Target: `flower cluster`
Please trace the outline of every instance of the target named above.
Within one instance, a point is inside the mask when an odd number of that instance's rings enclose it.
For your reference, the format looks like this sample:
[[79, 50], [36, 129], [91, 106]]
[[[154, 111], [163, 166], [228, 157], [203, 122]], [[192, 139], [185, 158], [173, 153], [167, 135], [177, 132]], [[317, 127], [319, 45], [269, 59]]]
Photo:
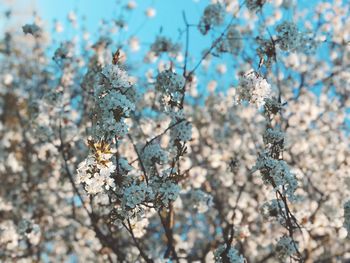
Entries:
[[189, 196], [190, 202], [195, 206], [193, 207], [197, 212], [201, 213], [204, 213], [208, 211], [208, 210], [213, 204], [213, 198], [210, 194], [206, 193], [199, 189], [195, 189], [197, 190], [190, 191], [190, 198]]
[[284, 137], [285, 137], [284, 133], [278, 130], [273, 129], [269, 128], [267, 128], [263, 136], [264, 143], [267, 144], [282, 144], [283, 146]]
[[74, 46], [73, 44], [69, 42], [64, 42], [66, 43], [61, 43], [59, 47], [55, 50], [53, 58], [53, 60], [60, 64], [65, 61], [71, 59], [73, 55]]
[[247, 101], [259, 107], [263, 106], [265, 103], [265, 99], [268, 98], [271, 92], [271, 87], [269, 83], [256, 72], [255, 71], [251, 71], [245, 74], [244, 74], [240, 81], [238, 89], [238, 94], [240, 102], [241, 101]]
[[226, 35], [218, 45], [217, 50], [217, 52], [222, 53], [230, 53], [234, 55], [236, 55], [239, 53], [243, 46], [242, 36], [240, 32], [240, 31], [237, 30], [237, 26], [233, 25], [231, 25], [227, 31]]
[[123, 193], [122, 206], [123, 207], [127, 209], [133, 209], [137, 206], [143, 203], [148, 195], [152, 194], [152, 192], [150, 188], [143, 182], [142, 182], [138, 184], [134, 183], [124, 189]]
[[276, 61], [276, 45], [274, 40], [270, 38], [266, 39], [258, 36], [256, 39], [257, 44], [258, 42], [258, 47], [256, 51], [259, 57], [261, 62], [268, 67], [270, 67], [272, 63]]
[[287, 236], [282, 236], [278, 241], [275, 248], [276, 253], [281, 260], [285, 260], [289, 257], [296, 253], [297, 253], [297, 245], [295, 242], [291, 237]]
[[41, 35], [41, 29], [38, 25], [34, 24], [27, 24], [22, 27], [24, 33], [26, 34], [30, 34], [36, 37]]
[[262, 176], [264, 182], [268, 185], [272, 185], [276, 191], [281, 190], [291, 201], [296, 200], [295, 192], [298, 186], [298, 182], [295, 175], [291, 173], [288, 164], [283, 160], [278, 160], [270, 157], [263, 153], [258, 159], [254, 167], [254, 170], [259, 170]]
[[278, 37], [277, 41], [279, 45], [279, 47], [283, 50], [288, 51], [296, 49], [300, 44], [300, 34], [297, 27], [294, 23], [290, 22], [283, 22], [283, 23], [277, 26], [276, 29], [277, 33], [278, 33], [277, 37]]
[[172, 128], [170, 132], [171, 141], [173, 145], [177, 145], [175, 144], [180, 141], [185, 142], [190, 140], [192, 136], [192, 124], [185, 119], [184, 111], [180, 110], [179, 111], [171, 113], [172, 121], [171, 119], [170, 125]]
[[184, 90], [185, 81], [182, 75], [180, 75], [170, 70], [166, 70], [160, 73], [159, 73], [157, 77], [155, 86], [156, 90], [161, 92], [163, 96], [163, 103], [165, 103], [171, 106], [171, 107], [178, 106], [181, 102], [183, 96]]
[[348, 202], [345, 202], [344, 207], [344, 224], [343, 224], [346, 229], [348, 233], [348, 237], [350, 237], [350, 201], [346, 201]]
[[282, 108], [282, 104], [279, 102], [278, 102], [276, 98], [266, 98], [265, 100], [265, 104], [264, 106], [266, 111], [270, 114], [275, 114], [279, 112]]
[[162, 36], [157, 36], [156, 40], [155, 41], [151, 46], [150, 48], [153, 53], [157, 56], [161, 55], [163, 53], [167, 53], [175, 55], [180, 51], [180, 45], [173, 43], [170, 38], [169, 38]]
[[267, 129], [266, 129], [264, 134], [263, 135], [263, 140], [265, 144], [265, 145], [269, 150], [271, 155], [276, 157], [277, 158], [279, 157], [284, 148], [285, 134], [278, 130], [269, 128]]
[[97, 84], [96, 90], [96, 94], [94, 95], [100, 96], [106, 92], [111, 89], [115, 89], [119, 90], [124, 93], [129, 89], [132, 88], [132, 83], [131, 85], [130, 79], [126, 71], [122, 69], [117, 65], [109, 64], [102, 69], [101, 73], [102, 77], [100, 79], [101, 82]]
[[287, 214], [286, 213], [286, 210], [284, 202], [281, 200], [273, 199], [268, 202], [264, 203], [260, 208], [260, 212], [263, 217], [268, 220], [273, 219], [277, 220], [280, 224], [285, 225], [285, 219], [283, 215]]
[[166, 207], [170, 204], [169, 203], [176, 200], [179, 194], [180, 190], [180, 186], [177, 184], [172, 181], [174, 180], [167, 179], [165, 180], [163, 180], [159, 183], [155, 183], [155, 185], [154, 185], [157, 190], [157, 195], [160, 201], [161, 201], [161, 205]]
[[168, 159], [167, 152], [163, 149], [161, 147], [158, 142], [150, 142], [152, 143], [147, 143], [141, 150], [141, 151], [140, 155], [142, 163], [148, 173], [152, 174], [154, 173], [156, 168], [156, 164], [162, 164], [166, 163]]
[[247, 8], [252, 12], [257, 12], [261, 10], [263, 6], [266, 2], [266, 0], [247, 0], [246, 3]]
[[4, 249], [8, 249], [9, 250], [13, 249], [18, 248], [20, 236], [17, 232], [16, 225], [12, 222], [14, 221], [7, 220], [0, 223], [0, 243]]
[[146, 234], [146, 228], [149, 224], [150, 223], [148, 219], [149, 218], [144, 217], [139, 220], [131, 219], [130, 221], [131, 227], [133, 231], [134, 235], [136, 238], [140, 238], [144, 235]]
[[41, 233], [40, 226], [37, 224], [36, 224], [30, 220], [24, 219], [22, 219], [19, 223], [18, 228], [18, 232], [21, 236], [26, 238], [32, 245], [37, 245], [39, 242], [41, 237]]
[[221, 4], [217, 3], [218, 4], [213, 4], [209, 5], [205, 8], [204, 12], [200, 20], [198, 27], [199, 31], [204, 35], [206, 35], [211, 28], [212, 30], [212, 27], [221, 25], [224, 21], [225, 16], [224, 14], [225, 10]]
[[[320, 1], [311, 9], [317, 13], [299, 12], [303, 7], [294, 8], [296, 0], [250, 0], [244, 1], [212, 0], [204, 6], [196, 1], [187, 1], [183, 20], [178, 18], [179, 36], [164, 31], [153, 36], [127, 30], [130, 17], [145, 14], [150, 18], [165, 11], [138, 5], [137, 14], [131, 14], [136, 7], [135, 0], [127, 0], [118, 17], [103, 18], [96, 33], [81, 25], [80, 11], [68, 13], [68, 24], [55, 19], [56, 31], [51, 36], [42, 31], [39, 13], [35, 14], [34, 24], [18, 28], [5, 28], [0, 44], [0, 129], [0, 174], [11, 175], [1, 177], [0, 196], [0, 261], [35, 262], [43, 258], [47, 261], [112, 262], [159, 262], [196, 261], [217, 262], [310, 261], [317, 262], [335, 258], [348, 261], [350, 246], [350, 202], [343, 201], [350, 185], [349, 134], [349, 71], [350, 12], [346, 12], [346, 1]], [[16, 25], [17, 10], [9, 6], [16, 16], [6, 12], [5, 25]], [[196, 7], [204, 7], [197, 21], [188, 21]], [[325, 59], [323, 52], [307, 52], [318, 42], [329, 56]], [[65, 33], [62, 44], [55, 39], [63, 29]], [[193, 48], [193, 38], [204, 42]], [[244, 107], [231, 103], [238, 97]], [[252, 65], [256, 71], [245, 73]], [[129, 76], [126, 70], [133, 72], [134, 77]], [[184, 51], [181, 45], [189, 46]], [[229, 88], [232, 83], [238, 88]], [[141, 53], [133, 57], [134, 51]]]
[[93, 195], [99, 194], [105, 190], [116, 187], [114, 181], [111, 177], [111, 174], [115, 171], [116, 167], [110, 159], [113, 155], [109, 145], [105, 141], [97, 142], [89, 141], [90, 147], [92, 149], [92, 153], [83, 161], [79, 165], [77, 170], [76, 183], [83, 184], [85, 189], [88, 194]]
[[95, 89], [96, 103], [96, 122], [94, 128], [94, 135], [99, 139], [103, 138], [110, 141], [111, 139], [125, 136], [128, 130], [128, 127], [125, 121], [130, 115], [130, 114], [135, 108], [135, 91], [129, 80], [129, 77], [126, 72], [121, 69], [118, 65], [107, 65], [102, 71], [98, 82]]
[[[220, 246], [215, 250], [214, 255], [214, 259], [216, 263], [221, 263], [225, 262], [234, 263], [244, 263], [245, 261], [244, 257], [241, 255], [239, 253], [235, 248], [231, 247], [230, 247], [227, 252], [227, 245], [225, 244]], [[226, 253], [226, 255], [222, 255], [225, 253]]]
[[281, 49], [285, 51], [296, 51], [294, 50], [307, 51], [311, 50], [316, 47], [316, 42], [313, 34], [309, 34], [306, 32], [300, 32], [298, 29], [296, 24], [292, 22], [285, 21], [276, 27], [277, 37], [276, 41]]

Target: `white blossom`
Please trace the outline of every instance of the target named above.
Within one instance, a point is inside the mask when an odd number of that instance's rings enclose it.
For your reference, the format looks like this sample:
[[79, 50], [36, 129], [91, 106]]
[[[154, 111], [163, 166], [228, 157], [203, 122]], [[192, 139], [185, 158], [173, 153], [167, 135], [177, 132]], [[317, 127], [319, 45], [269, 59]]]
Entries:
[[34, 24], [27, 24], [22, 27], [24, 33], [26, 34], [30, 34], [34, 36], [39, 36], [41, 32], [41, 28], [38, 25]]
[[241, 255], [239, 253], [235, 248], [231, 247], [229, 249], [225, 256], [224, 257], [223, 253], [225, 253], [227, 245], [225, 244], [220, 246], [215, 250], [214, 254], [214, 258], [216, 263], [222, 263], [228, 261], [224, 259], [226, 255], [229, 263], [244, 263], [245, 261], [244, 257]]
[[239, 100], [242, 101], [247, 101], [259, 107], [263, 106], [265, 103], [265, 99], [269, 97], [271, 93], [271, 87], [269, 83], [256, 72], [252, 71], [248, 72], [248, 73], [244, 74], [242, 78], [240, 79], [240, 83], [238, 89]]
[[277, 160], [267, 156], [263, 154], [259, 158], [254, 166], [254, 170], [260, 170], [263, 179], [265, 184], [273, 186], [275, 190], [279, 190], [286, 194], [291, 201], [293, 201], [297, 199], [295, 192], [298, 186], [298, 182], [294, 174], [291, 173], [289, 167], [285, 161], [281, 160]]
[[200, 32], [204, 35], [214, 26], [218, 26], [222, 24], [224, 21], [224, 11], [225, 11], [222, 5], [220, 4], [211, 4], [206, 7], [199, 23], [198, 27]]
[[344, 206], [344, 223], [343, 225], [346, 229], [348, 233], [348, 237], [350, 237], [350, 201], [346, 201], [348, 202], [345, 202], [343, 208]]
[[284, 236], [280, 238], [277, 243], [276, 246], [275, 250], [277, 254], [280, 259], [285, 260], [290, 256], [291, 256], [297, 252], [297, 245], [294, 241], [293, 239], [288, 236]]

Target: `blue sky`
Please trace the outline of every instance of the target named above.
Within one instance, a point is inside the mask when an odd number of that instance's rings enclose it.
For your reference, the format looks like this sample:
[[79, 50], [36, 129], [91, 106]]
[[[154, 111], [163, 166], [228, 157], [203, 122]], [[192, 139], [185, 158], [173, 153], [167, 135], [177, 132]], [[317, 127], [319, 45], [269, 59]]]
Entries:
[[[55, 19], [59, 20], [64, 26], [65, 30], [62, 34], [52, 37], [58, 40], [69, 39], [76, 35], [77, 31], [72, 29], [67, 23], [67, 15], [70, 11], [74, 11], [77, 15], [80, 26], [84, 26], [91, 35], [93, 39], [98, 35], [98, 27], [102, 19], [108, 20], [117, 19], [121, 16], [128, 22], [129, 28], [127, 32], [127, 37], [137, 32], [138, 37], [146, 44], [153, 42], [161, 27], [163, 28], [163, 35], [168, 36], [177, 37], [180, 27], [184, 28], [184, 24], [182, 18], [182, 11], [186, 12], [189, 22], [194, 24], [198, 23], [201, 13], [209, 0], [201, 0], [198, 3], [192, 0], [134, 0], [137, 4], [137, 8], [131, 12], [127, 12], [122, 8], [129, 0], [10, 0], [0, 0], [0, 12], [4, 14], [5, 11], [11, 8], [14, 12], [13, 21], [19, 26], [32, 21], [32, 16], [34, 9], [45, 22], [46, 26], [45, 30], [52, 30]], [[193, 29], [191, 42], [198, 50], [198, 45], [203, 45], [203, 39], [199, 40], [199, 34], [197, 30]], [[151, 6], [157, 10], [156, 16], [151, 19], [146, 19], [145, 10]], [[0, 20], [0, 32], [4, 31], [8, 25], [3, 15]], [[124, 32], [121, 37], [126, 37]]]
[[[128, 59], [137, 62], [142, 61], [143, 55], [146, 50], [155, 39], [162, 28], [162, 35], [176, 40], [179, 36], [179, 30], [185, 28], [182, 12], [185, 12], [189, 23], [197, 25], [204, 9], [210, 1], [206, 0], [202, 0], [198, 2], [191, 0], [136, 0], [137, 8], [131, 12], [126, 11], [123, 7], [129, 1], [125, 0], [62, 0], [58, 1], [50, 0], [36, 0], [39, 15], [47, 22], [47, 30], [52, 30], [54, 19], [60, 20], [66, 30], [62, 33], [53, 35], [53, 39], [70, 39], [77, 34], [77, 30], [72, 29], [67, 20], [67, 15], [70, 11], [74, 11], [77, 15], [79, 27], [83, 26], [90, 32], [92, 40], [101, 34], [98, 30], [101, 19], [109, 20], [116, 19], [123, 17], [128, 24], [128, 29], [126, 32], [118, 33], [112, 36], [113, 40], [126, 39], [136, 33], [141, 42], [141, 52], [137, 53], [132, 53]], [[199, 59], [203, 50], [211, 45], [211, 36], [202, 37], [197, 28], [193, 27], [190, 30], [190, 44], [189, 53]], [[145, 10], [150, 7], [155, 8], [157, 12], [155, 18], [147, 18], [145, 14]], [[185, 33], [179, 41], [184, 49], [185, 43]], [[228, 85], [228, 78], [224, 82]]]
[[[127, 12], [123, 7], [129, 0], [16, 0], [17, 4], [12, 6], [15, 10], [27, 8], [36, 10], [46, 23], [46, 30], [52, 31], [55, 19], [60, 21], [65, 29], [61, 34], [52, 34], [52, 38], [58, 46], [59, 41], [71, 39], [82, 31], [79, 29], [74, 29], [68, 24], [67, 15], [71, 10], [77, 14], [78, 28], [84, 27], [91, 35], [91, 39], [95, 39], [101, 34], [98, 30], [101, 20], [104, 19], [108, 21], [122, 17], [128, 24], [128, 30], [111, 36], [114, 40], [125, 40], [136, 33], [141, 42], [141, 49], [144, 52], [134, 53], [127, 59], [133, 63], [142, 61], [143, 55], [146, 50], [153, 41], [162, 27], [162, 35], [176, 39], [179, 37], [179, 29], [184, 29], [184, 23], [182, 17], [182, 12], [185, 11], [190, 24], [197, 24], [205, 7], [211, 1], [207, 0], [134, 0], [137, 4], [137, 8], [131, 12]], [[197, 60], [201, 55], [202, 50], [210, 46], [211, 40], [210, 36], [203, 37], [196, 28], [191, 28], [190, 37], [190, 52]], [[221, 61], [227, 64], [228, 70], [227, 74], [223, 77], [217, 80], [224, 89], [233, 82], [234, 66], [234, 59], [230, 56], [224, 56]], [[308, 7], [311, 13], [312, 7], [323, 0], [305, 0], [303, 1], [298, 1], [298, 8], [303, 8]], [[150, 19], [146, 17], [145, 10], [150, 7], [155, 8], [157, 12], [156, 16]], [[210, 74], [203, 75], [202, 73], [201, 78], [202, 83], [198, 83], [204, 86], [213, 76]], [[26, 23], [30, 23], [32, 19], [28, 16], [25, 21], [21, 21], [22, 25]], [[184, 33], [180, 42], [184, 47], [185, 39]], [[1, 6], [2, 1], [5, 3], [8, 0], [0, 0], [0, 11], [5, 10]], [[264, 8], [264, 12], [267, 16], [269, 12], [268, 8]], [[285, 18], [290, 19], [290, 13], [286, 13]], [[48, 52], [54, 53], [55, 46]], [[216, 72], [214, 67], [211, 72]], [[203, 86], [201, 90], [206, 90]]]
[[[127, 34], [130, 35], [136, 32], [139, 37], [143, 42], [148, 43], [152, 42], [162, 26], [163, 34], [170, 36], [178, 36], [178, 31], [179, 27], [184, 27], [182, 16], [182, 11], [185, 11], [190, 22], [197, 23], [203, 9], [208, 1], [203, 1], [196, 3], [192, 0], [138, 0], [136, 9], [132, 12], [127, 12], [121, 7], [128, 1], [108, 0], [62, 0], [58, 1], [50, 0], [37, 0], [37, 4], [40, 14], [50, 25], [55, 18], [61, 21], [66, 21], [67, 14], [71, 11], [75, 11], [78, 15], [78, 19], [85, 16], [85, 27], [92, 33], [97, 31], [99, 23], [103, 19], [109, 20], [112, 19], [117, 19], [121, 16], [127, 21], [129, 28]], [[145, 10], [149, 7], [154, 7], [157, 11], [156, 17], [148, 20], [145, 15]], [[70, 34], [69, 30], [63, 34]], [[193, 42], [198, 38], [194, 37]]]

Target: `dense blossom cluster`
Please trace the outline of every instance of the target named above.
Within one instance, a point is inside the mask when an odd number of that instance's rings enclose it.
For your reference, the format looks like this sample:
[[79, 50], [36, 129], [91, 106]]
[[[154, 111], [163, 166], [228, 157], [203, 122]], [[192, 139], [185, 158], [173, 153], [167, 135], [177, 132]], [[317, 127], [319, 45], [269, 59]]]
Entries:
[[265, 183], [273, 186], [275, 190], [280, 190], [286, 194], [291, 201], [297, 199], [294, 193], [298, 187], [298, 183], [295, 174], [291, 173], [289, 167], [285, 161], [272, 158], [265, 155], [261, 155], [256, 164], [254, 169], [259, 170]]
[[300, 32], [298, 29], [296, 24], [292, 22], [284, 21], [276, 27], [277, 37], [276, 41], [281, 50], [288, 51], [305, 51], [312, 50], [316, 46], [316, 42], [313, 36], [305, 32]]
[[149, 143], [144, 146], [141, 152], [141, 157], [146, 170], [148, 172], [152, 173], [156, 167], [156, 164], [162, 164], [166, 163], [168, 159], [167, 153], [164, 149], [163, 150], [159, 144], [159, 143], [154, 142], [156, 143]]
[[160, 73], [159, 73], [157, 77], [155, 86], [156, 90], [161, 92], [163, 96], [163, 102], [165, 105], [169, 105], [171, 107], [178, 106], [181, 102], [184, 95], [184, 88], [185, 82], [184, 77], [170, 70], [166, 70]]
[[18, 233], [17, 232], [17, 226], [10, 220], [6, 220], [8, 221], [3, 221], [0, 226], [1, 234], [0, 241], [4, 249], [12, 250], [17, 248], [19, 244], [20, 237]]
[[253, 12], [257, 12], [261, 10], [263, 6], [266, 2], [266, 0], [247, 0], [246, 3], [248, 9]]
[[153, 53], [157, 56], [161, 55], [163, 53], [173, 55], [177, 55], [180, 50], [180, 46], [178, 44], [174, 44], [171, 39], [163, 36], [158, 36], [155, 41], [151, 46], [150, 48]]
[[61, 42], [60, 47], [57, 48], [54, 53], [53, 60], [60, 64], [67, 62], [71, 62], [70, 59], [72, 58], [74, 51], [73, 52], [74, 46], [69, 42], [65, 42], [67, 43], [62, 43]]
[[147, 186], [143, 181], [142, 183], [138, 184], [132, 184], [124, 190], [124, 194], [122, 203], [122, 207], [126, 208], [127, 209], [133, 209], [137, 206], [145, 202], [146, 198], [149, 194], [149, 190]]
[[271, 129], [272, 128], [268, 128], [265, 132], [263, 136], [264, 143], [266, 144], [277, 145], [282, 145], [283, 147], [283, 144], [285, 137], [284, 133], [280, 131]]
[[[17, 25], [17, 6], [5, 14], [4, 31], [0, 33], [0, 261], [5, 262], [201, 262], [349, 262], [350, 204], [350, 190], [349, 94], [350, 34], [349, 3], [345, 1], [310, 3], [310, 11], [292, 0], [276, 1], [251, 0], [239, 2], [234, 0], [214, 0], [205, 8], [202, 1], [190, 1], [179, 18], [178, 34], [170, 34], [167, 24], [152, 28], [160, 15], [155, 5], [145, 7], [135, 1], [122, 0], [116, 2], [121, 15], [101, 21], [97, 32], [89, 32], [84, 24], [92, 18], [81, 19], [81, 9], [68, 13], [66, 21], [55, 21], [52, 34], [46, 33], [47, 25], [37, 15], [25, 25]], [[154, 36], [140, 34], [144, 25], [135, 25], [141, 19], [129, 20], [133, 16], [145, 16], [148, 32], [160, 32]], [[188, 12], [203, 7], [197, 20]], [[170, 6], [178, 1], [168, 1]]]
[[350, 201], [346, 201], [348, 202], [345, 202], [344, 207], [344, 226], [346, 229], [348, 233], [348, 237], [350, 237]]
[[293, 240], [293, 239], [287, 236], [282, 236], [278, 241], [276, 245], [276, 249], [275, 249], [277, 254], [280, 259], [285, 260], [291, 256], [296, 253], [296, 246], [297, 246]]
[[266, 97], [267, 98], [268, 98], [271, 92], [271, 87], [269, 83], [256, 72], [255, 71], [251, 71], [249, 72], [244, 74], [240, 81], [239, 85], [238, 90], [239, 101], [247, 101], [250, 103], [254, 104], [258, 107], [260, 107], [264, 105]]
[[[115, 150], [110, 149], [110, 143], [117, 142], [129, 132], [124, 119], [129, 118], [135, 109], [135, 95], [128, 75], [117, 65], [110, 65], [103, 68], [97, 81], [94, 94], [97, 98], [95, 108], [93, 133], [94, 139], [100, 142], [89, 141], [91, 154], [79, 166], [77, 173], [77, 183], [82, 183], [87, 193], [91, 195], [100, 194], [112, 195], [119, 204], [112, 210], [117, 224], [126, 220], [136, 220], [136, 218], [143, 220], [142, 214], [146, 207], [151, 204], [157, 209], [168, 206], [178, 198], [181, 189], [175, 178], [176, 172], [176, 167], [171, 167], [161, 171], [160, 167], [168, 165], [169, 158], [167, 149], [161, 147], [159, 140], [152, 140], [146, 143], [134, 145], [134, 149], [137, 153], [141, 175], [137, 177], [136, 173], [126, 160], [117, 154], [119, 144]], [[169, 125], [171, 129], [170, 134], [172, 144], [177, 148], [176, 152], [180, 155], [184, 143], [191, 139], [191, 124], [186, 121], [182, 110], [166, 112], [173, 117]], [[170, 95], [172, 99], [177, 98], [177, 104], [171, 104], [171, 108], [180, 105], [181, 95], [183, 91], [184, 82], [183, 77], [166, 69], [157, 76], [156, 89], [162, 92], [165, 96]]]
[[175, 145], [180, 141], [184, 142], [189, 141], [192, 137], [192, 124], [185, 119], [185, 115], [183, 111], [179, 109], [179, 111], [171, 113], [171, 119], [170, 126], [173, 127], [170, 132], [171, 142]]
[[212, 4], [207, 6], [204, 11], [202, 15], [201, 19], [198, 25], [199, 30], [203, 35], [207, 34], [209, 30], [216, 26], [217, 26], [221, 25], [224, 21], [225, 16], [224, 13], [225, 12], [224, 8], [221, 4], [217, 3], [218, 4]]
[[283, 23], [277, 26], [276, 28], [278, 40], [277, 39], [279, 46], [282, 50], [288, 51], [296, 49], [301, 43], [300, 42], [300, 34], [295, 24], [291, 22], [283, 22]]
[[230, 26], [226, 34], [224, 39], [219, 43], [217, 48], [218, 52], [229, 53], [230, 53], [234, 55], [240, 54], [239, 53], [243, 47], [243, 43], [242, 38], [243, 38], [242, 34], [238, 30], [236, 25], [231, 25], [233, 26]]
[[[274, 199], [270, 201], [265, 203], [260, 207], [260, 211], [264, 218], [265, 217], [267, 219], [273, 219], [277, 220], [280, 224], [284, 225], [286, 223], [284, 218], [283, 215], [286, 212], [285, 205], [282, 200], [280, 200]], [[282, 210], [282, 214], [281, 212]]]
[[40, 241], [41, 235], [40, 226], [32, 221], [31, 220], [23, 219], [19, 222], [18, 227], [18, 232], [24, 239], [29, 241], [32, 245], [37, 245]]
[[89, 194], [94, 195], [102, 192], [111, 188], [115, 187], [114, 182], [111, 177], [111, 174], [115, 171], [116, 167], [111, 161], [112, 153], [107, 144], [103, 141], [98, 143], [91, 142], [93, 151], [93, 153], [87, 157], [84, 161], [79, 164], [77, 171], [77, 175], [76, 182], [79, 184], [83, 184], [85, 189]]
[[130, 115], [130, 112], [134, 110], [135, 106], [135, 92], [126, 72], [121, 69], [116, 65], [107, 65], [102, 71], [95, 89], [96, 103], [96, 120], [94, 134], [97, 138], [103, 138], [107, 140], [110, 140], [116, 137], [121, 137], [127, 135], [128, 127], [125, 121]]
[[194, 208], [200, 213], [203, 213], [208, 211], [213, 204], [212, 196], [211, 196], [201, 190], [197, 189], [190, 192], [190, 202], [194, 204]]
[[41, 28], [38, 25], [34, 24], [27, 24], [22, 27], [24, 33], [26, 34], [30, 34], [34, 36], [39, 36], [40, 32], [41, 32]]
[[[225, 244], [226, 245], [222, 245], [214, 252], [215, 260], [216, 263], [221, 263], [225, 262], [234, 263], [244, 263], [245, 261], [243, 256], [239, 254], [239, 253], [235, 248], [231, 247], [230, 247], [227, 252], [227, 245]], [[226, 252], [226, 255], [222, 255], [225, 254]]]

